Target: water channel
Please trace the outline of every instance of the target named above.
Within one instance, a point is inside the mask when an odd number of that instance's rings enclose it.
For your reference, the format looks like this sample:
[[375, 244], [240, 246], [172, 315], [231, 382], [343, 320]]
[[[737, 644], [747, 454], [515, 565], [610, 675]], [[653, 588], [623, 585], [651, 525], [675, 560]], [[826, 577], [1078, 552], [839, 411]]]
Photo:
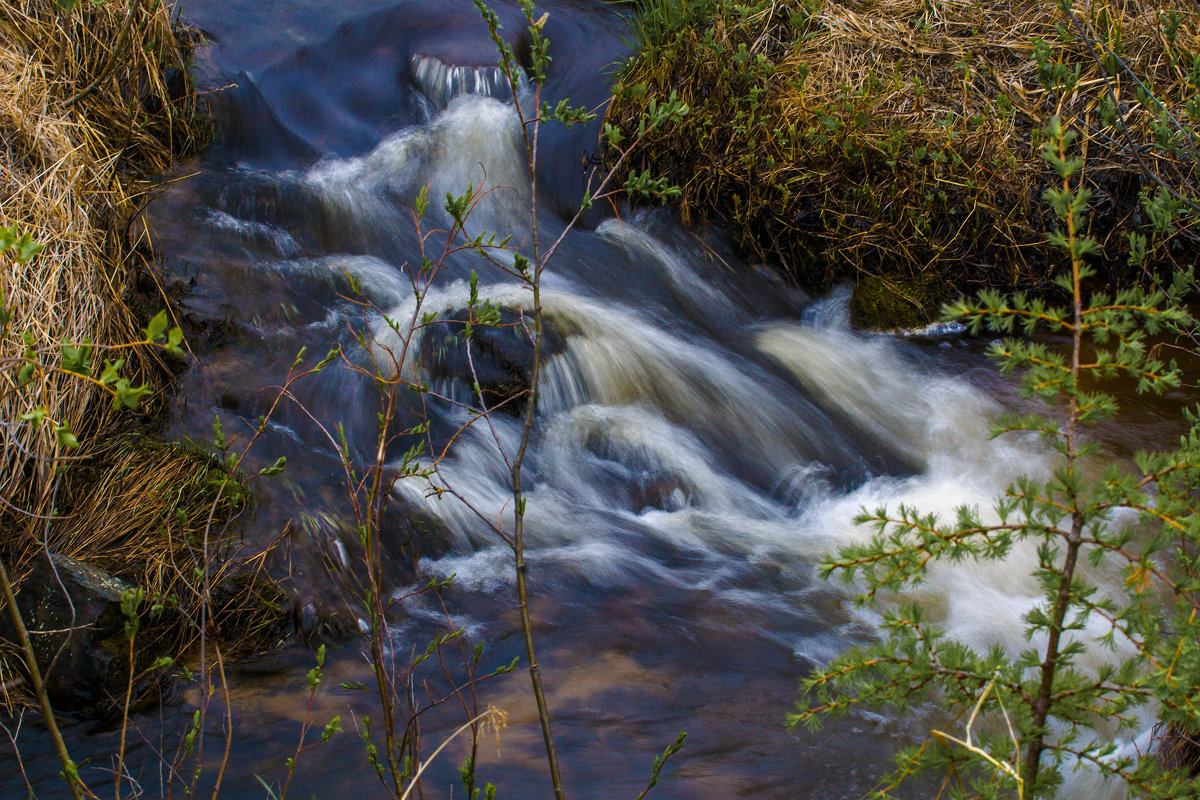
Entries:
[[[844, 648], [873, 635], [875, 617], [851, 607], [847, 588], [815, 577], [818, 558], [870, 533], [851, 522], [859, 509], [906, 504], [947, 514], [962, 503], [983, 505], [1018, 474], [1044, 474], [1047, 458], [1035, 441], [988, 437], [991, 420], [1021, 402], [981, 356], [986, 344], [947, 332], [911, 337], [864, 334], [848, 328], [845, 290], [811, 299], [765, 269], [742, 265], [716, 232], [681, 229], [664, 210], [594, 213], [569, 235], [544, 277], [550, 353], [528, 461], [530, 576], [538, 639], [571, 797], [633, 797], [644, 786], [653, 756], [684, 730], [691, 736], [653, 796], [660, 798], [844, 798], [870, 790], [896, 746], [918, 741], [939, 712], [920, 708], [900, 719], [862, 711], [813, 733], [784, 727], [800, 677]], [[354, 282], [370, 302], [400, 318], [413, 299], [406, 270], [420, 259], [410, 209], [422, 185], [433, 199], [484, 183], [495, 188], [470, 222], [527, 241], [530, 225], [516, 117], [492, 68], [496, 60], [482, 21], [468, 0], [249, 3], [244, 0], [184, 0], [181, 13], [213, 38], [199, 65], [218, 119], [218, 143], [180, 172], [150, 212], [170, 283], [187, 287], [179, 309], [203, 336], [198, 363], [183, 377], [172, 414], [173, 433], [205, 439], [216, 413], [229, 433], [248, 433], [303, 345], [314, 355], [340, 344], [352, 360], [365, 357], [355, 337], [375, 325], [348, 296]], [[300, 595], [298, 615], [331, 650], [318, 718], [341, 714], [347, 733], [305, 755], [295, 796], [381, 796], [354, 730], [373, 709], [368, 697], [336, 687], [343, 681], [371, 681], [355, 616], [355, 583], [336, 454], [306, 415], [292, 406], [275, 417], [254, 464], [288, 457], [286, 477], [265, 487], [247, 539], [264, 545], [291, 523], [276, 560]], [[441, 606], [427, 595], [398, 603], [391, 636], [397, 652], [418, 651], [452, 619], [493, 666], [524, 657], [514, 599], [511, 553], [466, 505], [411, 479], [399, 483], [393, 503], [396, 596], [432, 578], [455, 578]], [[258, 777], [277, 780], [302, 720], [311, 650], [299, 647], [231, 668], [236, 739], [221, 797], [264, 797]], [[1040, 595], [1019, 552], [1012, 563], [942, 568], [914, 595], [951, 634], [980, 646], [1024, 647], [1021, 615]], [[552, 59], [545, 92], [593, 108], [605, 101], [613, 65], [627, 53], [625, 20], [604, 4], [555, 0], [545, 4]], [[528, 678], [521, 671], [479, 686], [480, 701], [507, 709], [510, 723], [499, 742], [480, 749], [480, 774], [509, 798], [550, 797]], [[504, 515], [509, 489], [496, 441], [514, 447], [520, 422], [500, 413], [495, 432], [472, 425], [452, 445], [439, 476], [492, 519]], [[545, 129], [539, 186], [541, 230], [556, 235], [579, 197], [597, 129]], [[299, 401], [324, 425], [342, 423], [351, 448], [370, 449], [378, 405], [371, 385], [341, 365], [296, 388]], [[511, 310], [528, 299], [511, 279], [467, 252], [451, 258], [425, 304], [438, 313], [464, 308], [470, 270], [479, 272], [482, 295]], [[172, 746], [192, 714], [185, 697], [140, 720], [131, 756], [149, 796], [157, 796], [156, 748]], [[1103, 430], [1115, 455], [1172, 441], [1178, 397], [1142, 405], [1134, 423]], [[462, 358], [427, 348], [423, 363], [439, 393], [470, 399]], [[426, 796], [454, 797], [461, 747], [431, 769]], [[467, 419], [462, 408], [434, 402], [426, 410], [440, 443]], [[435, 742], [461, 722], [461, 708], [429, 712], [422, 735]], [[516, 3], [494, 4], [507, 31], [519, 29]], [[53, 780], [49, 757], [32, 763], [32, 777]], [[71, 737], [113, 738], [115, 732], [73, 730]]]

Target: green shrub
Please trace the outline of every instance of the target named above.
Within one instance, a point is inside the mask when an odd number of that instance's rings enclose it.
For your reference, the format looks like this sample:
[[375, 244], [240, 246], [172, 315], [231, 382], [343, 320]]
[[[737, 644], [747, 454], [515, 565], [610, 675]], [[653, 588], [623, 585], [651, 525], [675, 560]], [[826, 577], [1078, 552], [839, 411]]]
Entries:
[[[1090, 193], [1077, 185], [1084, 160], [1070, 152], [1074, 138], [1055, 117], [1046, 128], [1043, 156], [1062, 181], [1044, 195], [1062, 225], [1050, 240], [1068, 255], [1070, 270], [1055, 279], [1072, 301], [1064, 306], [992, 291], [945, 308], [945, 318], [964, 322], [974, 331], [1030, 335], [1039, 330], [1070, 339], [1066, 353], [1036, 339], [1007, 338], [991, 350], [1003, 370], [1021, 372], [1022, 393], [1062, 409], [1056, 417], [1028, 416], [1003, 420], [995, 435], [1023, 432], [1039, 434], [1057, 454], [1056, 468], [1047, 480], [1020, 479], [997, 498], [991, 513], [964, 506], [953, 520], [940, 520], [908, 507], [864, 513], [859, 522], [876, 528], [870, 544], [847, 548], [822, 564], [822, 572], [860, 581], [859, 603], [875, 604], [882, 595], [902, 596], [940, 562], [1005, 560], [1023, 543], [1036, 547], [1035, 577], [1043, 599], [1023, 617], [1028, 647], [1017, 654], [996, 646], [984, 653], [951, 639], [925, 619], [920, 606], [899, 604], [884, 611], [881, 641], [844, 654], [802, 682], [805, 701], [791, 724], [816, 725], [822, 715], [843, 713], [857, 705], [888, 705], [903, 709], [924, 698], [937, 697], [952, 712], [968, 719], [965, 732], [934, 731], [926, 743], [899, 753], [897, 771], [881, 795], [915, 772], [941, 770], [962, 797], [1050, 796], [1070, 771], [1080, 766], [1126, 782], [1138, 797], [1169, 798], [1195, 792], [1200, 785], [1179, 763], [1121, 752], [1094, 729], [1135, 730], [1155, 715], [1176, 733], [1200, 731], [1200, 575], [1200, 415], [1189, 415], [1190, 429], [1174, 452], [1138, 454], [1134, 471], [1102, 463], [1099, 445], [1085, 437], [1086, 426], [1117, 414], [1116, 400], [1094, 387], [1115, 379], [1135, 381], [1139, 391], [1158, 392], [1180, 385], [1180, 369], [1157, 358], [1154, 338], [1189, 332], [1196, 323], [1181, 304], [1192, 275], [1182, 274], [1167, 287], [1085, 295], [1099, 244], [1083, 232]], [[1121, 573], [1123, 584], [1116, 588], [1095, 577], [1102, 568]], [[974, 729], [980, 716], [994, 720], [981, 733]]]
[[[636, 53], [622, 69], [606, 121], [623, 130], [635, 130], [650, 104], [675, 92], [693, 113], [651, 136], [650, 148], [626, 167], [635, 171], [654, 164], [682, 189], [677, 206], [685, 221], [719, 223], [731, 234], [745, 258], [779, 265], [805, 288], [822, 290], [839, 281], [873, 274], [893, 283], [923, 277], [975, 292], [980, 286], [1036, 291], [1054, 298], [1055, 253], [1044, 237], [1055, 221], [1038, 197], [1052, 174], [1038, 155], [1038, 129], [1056, 114], [1081, 131], [1090, 167], [1081, 179], [1094, 193], [1095, 222], [1116, 234], [1094, 262], [1099, 279], [1113, 288], [1148, 282], [1149, 274], [1185, 267], [1200, 243], [1189, 222], [1166, 235], [1156, 231], [1144, 205], [1161, 191], [1188, 212], [1195, 211], [1197, 149], [1192, 116], [1199, 113], [1200, 15], [1187, 0], [1072, 5], [1049, 0], [983, 0], [979, 3], [806, 0], [749, 3], [648, 1], [634, 25]], [[1127, 233], [1147, 237], [1143, 258], [1128, 259]]]

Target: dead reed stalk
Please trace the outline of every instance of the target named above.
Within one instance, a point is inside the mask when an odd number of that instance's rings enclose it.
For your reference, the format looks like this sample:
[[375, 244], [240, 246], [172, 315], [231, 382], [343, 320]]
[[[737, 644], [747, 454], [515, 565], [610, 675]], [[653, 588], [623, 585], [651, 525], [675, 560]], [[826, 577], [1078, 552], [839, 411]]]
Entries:
[[[27, 231], [45, 248], [27, 269], [5, 262], [0, 283], [14, 314], [11, 336], [0, 344], [0, 357], [17, 357], [28, 343], [19, 338], [28, 330], [35, 346], [54, 348], [59, 342], [113, 344], [137, 340], [137, 322], [128, 307], [135, 246], [127, 231], [150, 186], [145, 177], [165, 170], [177, 156], [194, 147], [196, 110], [186, 71], [186, 53], [173, 34], [169, 10], [163, 3], [82, 5], [65, 14], [53, 2], [4, 0], [0, 6], [0, 144], [0, 221]], [[61, 455], [47, 432], [19, 423], [20, 414], [41, 404], [55, 419], [68, 421], [84, 443], [83, 457], [103, 444], [114, 423], [114, 411], [90, 384], [59, 374], [50, 374], [21, 391], [0, 393], [0, 493], [11, 507], [44, 516], [54, 507]], [[31, 544], [18, 533], [29, 519], [7, 507], [1, 520], [6, 534], [2, 542], [13, 566], [19, 564]], [[145, 352], [130, 352], [129, 362], [144, 377], [154, 372]], [[124, 39], [125, 45], [109, 70], [111, 48]], [[72, 104], [66, 102], [94, 83], [96, 88]], [[71, 526], [65, 523], [53, 527], [65, 537]]]

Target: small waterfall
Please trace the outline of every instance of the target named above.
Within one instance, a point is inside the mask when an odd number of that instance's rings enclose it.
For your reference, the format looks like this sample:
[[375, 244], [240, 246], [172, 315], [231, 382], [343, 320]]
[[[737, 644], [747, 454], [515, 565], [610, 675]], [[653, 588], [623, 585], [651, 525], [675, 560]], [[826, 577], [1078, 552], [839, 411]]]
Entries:
[[[413, 85], [428, 105], [427, 114], [432, 117], [446, 109], [454, 98], [465, 95], [476, 95], [503, 100], [511, 99], [512, 95], [508, 80], [498, 66], [467, 66], [447, 64], [437, 57], [414, 54], [411, 60]], [[528, 80], [522, 71], [518, 83], [518, 96], [528, 90]]]
[[470, 220], [474, 225], [503, 226], [491, 228], [509, 233], [524, 229], [529, 224], [518, 199], [526, 195], [523, 185], [524, 168], [518, 153], [519, 122], [512, 107], [488, 98], [467, 96], [457, 99], [428, 126], [406, 128], [385, 139], [368, 154], [354, 158], [327, 158], [297, 177], [326, 204], [344, 207], [352, 216], [377, 216], [381, 204], [392, 213], [408, 208], [420, 187], [428, 185], [432, 211], [439, 215], [446, 193], [459, 195], [472, 185], [476, 190], [493, 189], [474, 210]]
[[[828, 406], [836, 408], [900, 449], [916, 462], [927, 465], [927, 459], [983, 439], [988, 434], [989, 419], [997, 415], [997, 408], [960, 380], [926, 375], [919, 390], [913, 384], [912, 365], [898, 352], [893, 341], [884, 337], [864, 337], [843, 328], [773, 323], [756, 334], [756, 347], [784, 367]], [[957, 442], [948, 438], [957, 435]]]
[[401, 265], [416, 248], [412, 208], [417, 192], [427, 186], [430, 207], [423, 225], [426, 231], [450, 223], [443, 206], [447, 194], [460, 195], [470, 188], [479, 195], [468, 220], [469, 232], [488, 230], [520, 238], [527, 235], [529, 223], [523, 161], [519, 160], [519, 124], [514, 108], [493, 99], [469, 95], [460, 97], [428, 125], [404, 128], [387, 137], [365, 155], [354, 157], [325, 157], [306, 169], [272, 173], [244, 167], [233, 172], [233, 188], [223, 188], [203, 213], [204, 223], [239, 235], [243, 243], [273, 258], [299, 255], [313, 249], [320, 252], [373, 255]]
[[[636, 213], [569, 234], [545, 273], [542, 291], [548, 337], [538, 411], [526, 463], [528, 560], [538, 575], [538, 595], [573, 623], [587, 627], [591, 602], [644, 616], [652, 630], [668, 606], [672, 636], [659, 635], [646, 661], [688, 676], [687, 638], [717, 650], [730, 633], [697, 608], [729, 607], [748, 649], [719, 678], [732, 684], [763, 678], [746, 666], [780, 651], [789, 694], [803, 668], [834, 656], [880, 622], [877, 613], [851, 608], [844, 586], [815, 579], [818, 559], [873, 534], [852, 520], [864, 509], [911, 507], [951, 520], [962, 504], [984, 510], [1018, 475], [1048, 476], [1053, 462], [1040, 441], [1014, 436], [989, 439], [989, 425], [1002, 409], [966, 380], [921, 363], [911, 341], [850, 331], [844, 289], [816, 302], [763, 302], [781, 288], [753, 269], [706, 260], [701, 238]], [[484, 228], [523, 246], [529, 239], [529, 191], [520, 127], [507, 83], [497, 67], [455, 65], [435, 41], [421, 52], [395, 48], [400, 74], [410, 56], [411, 88], [401, 80], [399, 107], [415, 94], [425, 113], [422, 124], [388, 128], [360, 149], [329, 150], [317, 161], [289, 162], [289, 170], [229, 168], [199, 213], [177, 215], [192, 225], [175, 243], [206, 268], [202, 289], [228, 282], [212, 307], [236, 320], [249, 342], [206, 376], [222, 389], [240, 379], [247, 394], [281, 378], [301, 344], [318, 353], [339, 342], [355, 359], [362, 309], [349, 302], [348, 273], [365, 297], [402, 324], [417, 317], [409, 271], [422, 257], [411, 209], [416, 193], [427, 186], [430, 210], [421, 227], [432, 258], [440, 251], [444, 195], [489, 188], [469, 217], [469, 234]], [[518, 448], [521, 420], [497, 412], [457, 435], [432, 483], [401, 479], [394, 487], [398, 507], [435, 523], [414, 538], [426, 574], [452, 576], [464, 626], [484, 639], [508, 628], [485, 595], [507, 596], [512, 555], [480, 517], [512, 527], [510, 473], [503, 455]], [[921, 602], [931, 622], [977, 649], [1027, 650], [1024, 616], [1042, 597], [1032, 573], [1037, 554], [1027, 541], [1002, 562], [938, 563], [923, 583], [881, 604]], [[452, 257], [420, 309], [444, 317], [467, 306], [467, 270], [480, 272], [479, 294], [507, 312], [528, 311], [531, 294], [467, 251]], [[360, 413], [373, 434], [374, 409], [335, 366], [325, 372], [315, 415], [338, 422]], [[327, 491], [340, 466], [317, 439], [298, 442], [289, 460], [311, 497]], [[462, 408], [427, 397], [436, 453], [449, 434], [475, 417]], [[772, 716], [755, 735], [772, 745], [785, 772], [796, 762], [794, 743]], [[429, 378], [432, 341], [417, 333], [406, 365], [415, 379]], [[438, 373], [435, 389], [463, 403], [473, 396], [470, 375]], [[645, 640], [614, 640], [605, 617], [594, 632], [599, 647], [641, 648]], [[1080, 663], [1093, 670], [1126, 653], [1118, 640], [1115, 655], [1091, 645]], [[1103, 586], [1120, 586], [1116, 572], [1104, 563], [1087, 567]], [[380, 323], [374, 330], [376, 347], [398, 347], [395, 332]], [[210, 403], [196, 401], [199, 433], [211, 423]], [[1069, 796], [1100, 800], [1100, 789], [1080, 789]], [[553, 208], [539, 222], [557, 237]], [[703, 769], [730, 769], [718, 753]], [[626, 716], [640, 695], [613, 705]], [[1084, 639], [1105, 632], [1093, 619]], [[580, 181], [577, 161], [562, 168]]]

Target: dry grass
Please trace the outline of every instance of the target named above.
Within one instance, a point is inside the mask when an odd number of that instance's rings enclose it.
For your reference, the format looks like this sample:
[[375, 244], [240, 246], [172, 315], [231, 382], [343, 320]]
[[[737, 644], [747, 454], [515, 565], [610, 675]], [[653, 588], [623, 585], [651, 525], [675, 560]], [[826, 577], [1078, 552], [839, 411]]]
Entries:
[[[283, 596], [265, 571], [266, 553], [245, 551], [228, 531], [250, 504], [246, 485], [232, 476], [218, 458], [189, 443], [165, 443], [138, 436], [124, 436], [108, 441], [96, 455], [97, 469], [87, 480], [88, 490], [64, 511], [69, 515], [59, 530], [57, 551], [128, 579], [153, 598], [168, 598], [180, 613], [157, 632], [169, 642], [154, 645], [157, 652], [182, 653], [200, 634], [198, 624], [201, 602], [208, 602], [212, 629], [206, 633], [221, 636], [229, 652], [258, 645], [259, 631], [278, 622], [275, 610]], [[205, 573], [214, 592], [205, 601], [199, 576]]]
[[[60, 342], [116, 345], [142, 339], [139, 322], [128, 306], [137, 265], [150, 247], [129, 232], [153, 184], [150, 177], [166, 170], [177, 158], [195, 150], [207, 132], [187, 70], [189, 51], [172, 30], [170, 11], [161, 0], [120, 0], [100, 5], [84, 1], [68, 15], [58, 11], [53, 0], [0, 0], [0, 224], [28, 231], [45, 249], [26, 267], [0, 257], [0, 286], [14, 319], [0, 346], [0, 551], [12, 575], [24, 575], [30, 557], [41, 548], [91, 562], [162, 598], [173, 594], [186, 618], [168, 636], [198, 634], [185, 620], [198, 598], [193, 588], [197, 569], [217, 583], [231, 565], [220, 558], [222, 525], [246, 506], [245, 492], [215, 460], [193, 448], [159, 444], [118, 434], [130, 426], [130, 412], [114, 411], [112, 401], [92, 383], [50, 369], [38, 373], [28, 387], [17, 389], [15, 363], [29, 343], [52, 360]], [[122, 349], [132, 381], [165, 387], [167, 374], [151, 350]], [[19, 417], [36, 406], [45, 407], [51, 420], [69, 422], [83, 446], [60, 452], [47, 425], [36, 430]], [[235, 612], [252, 618], [253, 595], [260, 595], [262, 611], [276, 598], [269, 583], [245, 576]], [[14, 684], [3, 676], [20, 674], [0, 662], [0, 697]], [[198, 547], [215, 518], [207, 552]]]
[[1194, 777], [1200, 773], [1200, 742], [1193, 731], [1188, 730], [1177, 724], [1158, 723], [1153, 730], [1153, 748], [1161, 765], [1167, 769], [1181, 771], [1189, 777]]
[[67, 508], [60, 552], [117, 574], [128, 573], [130, 565], [143, 565], [138, 583], [150, 595], [180, 594], [182, 580], [192, 581], [192, 568], [207, 567], [199, 555], [211, 512], [216, 524], [210, 532], [210, 551], [223, 547], [222, 527], [246, 506], [246, 487], [231, 479], [217, 459], [188, 444], [163, 443], [140, 437], [121, 437], [107, 444], [95, 460], [102, 465], [88, 481], [89, 490]]
[[[1085, 178], [1094, 190], [1092, 223], [1111, 260], [1102, 272], [1109, 282], [1127, 283], [1146, 274], [1124, 266], [1125, 234], [1147, 228], [1140, 204], [1142, 192], [1156, 187], [1155, 179], [1186, 195], [1195, 189], [1196, 147], [1189, 141], [1165, 149], [1154, 131], [1163, 111], [1139, 96], [1138, 82], [1163, 102], [1169, 114], [1190, 130], [1200, 75], [1192, 77], [1192, 54], [1200, 52], [1200, 18], [1191, 0], [1097, 0], [1066, 16], [1052, 0], [887, 0], [790, 2], [772, 0], [743, 13], [722, 2], [705, 23], [684, 25], [634, 59], [621, 76], [625, 85], [648, 84], [646, 96], [625, 92], [610, 108], [610, 120], [630, 129], [651, 99], [675, 89], [694, 111], [682, 126], [664, 132], [648, 149], [654, 160], [631, 167], [664, 170], [685, 190], [680, 206], [685, 218], [710, 218], [731, 227], [747, 254], [783, 265], [803, 283], [816, 288], [863, 273], [904, 281], [931, 275], [965, 289], [977, 286], [1044, 288], [1056, 266], [1044, 241], [1054, 224], [1039, 196], [1054, 178], [1038, 155], [1036, 129], [1056, 113], [1084, 134]], [[1034, 42], [1042, 39], [1049, 62], [1079, 69], [1080, 81], [1069, 91], [1048, 90], [1040, 78]], [[1197, 238], [1187, 230], [1170, 244], [1160, 241], [1150, 267], [1162, 267], [1196, 253]], [[1166, 21], [1169, 13], [1181, 23], [1169, 39]]]
[[[168, 9], [159, 2], [82, 4], [68, 16], [57, 11], [54, 2], [0, 3], [0, 189], [0, 222], [27, 231], [46, 248], [28, 267], [3, 262], [0, 283], [14, 315], [10, 336], [0, 343], [0, 360], [18, 357], [27, 344], [19, 338], [28, 331], [35, 347], [53, 349], [59, 341], [116, 344], [140, 339], [136, 323], [125, 303], [131, 283], [134, 247], [126, 231], [149, 186], [142, 178], [165, 169], [175, 157], [193, 145], [194, 96], [186, 85], [185, 55], [172, 32]], [[71, 488], [56, 475], [65, 462], [48, 430], [19, 423], [19, 414], [43, 405], [55, 421], [68, 421], [85, 445], [75, 456], [84, 462], [105, 439], [115, 420], [110, 402], [88, 383], [50, 371], [21, 391], [12, 390], [13, 375], [6, 372], [0, 398], [0, 494], [8, 505], [3, 516], [5, 554], [16, 568], [35, 544], [25, 531], [45, 527], [12, 509], [44, 515], [68, 498], [54, 496]], [[156, 372], [146, 353], [130, 352], [131, 368], [145, 381]], [[174, 94], [165, 79], [172, 69], [177, 77]], [[66, 537], [70, 524], [50, 526]], [[120, 518], [119, 504], [109, 511]]]

